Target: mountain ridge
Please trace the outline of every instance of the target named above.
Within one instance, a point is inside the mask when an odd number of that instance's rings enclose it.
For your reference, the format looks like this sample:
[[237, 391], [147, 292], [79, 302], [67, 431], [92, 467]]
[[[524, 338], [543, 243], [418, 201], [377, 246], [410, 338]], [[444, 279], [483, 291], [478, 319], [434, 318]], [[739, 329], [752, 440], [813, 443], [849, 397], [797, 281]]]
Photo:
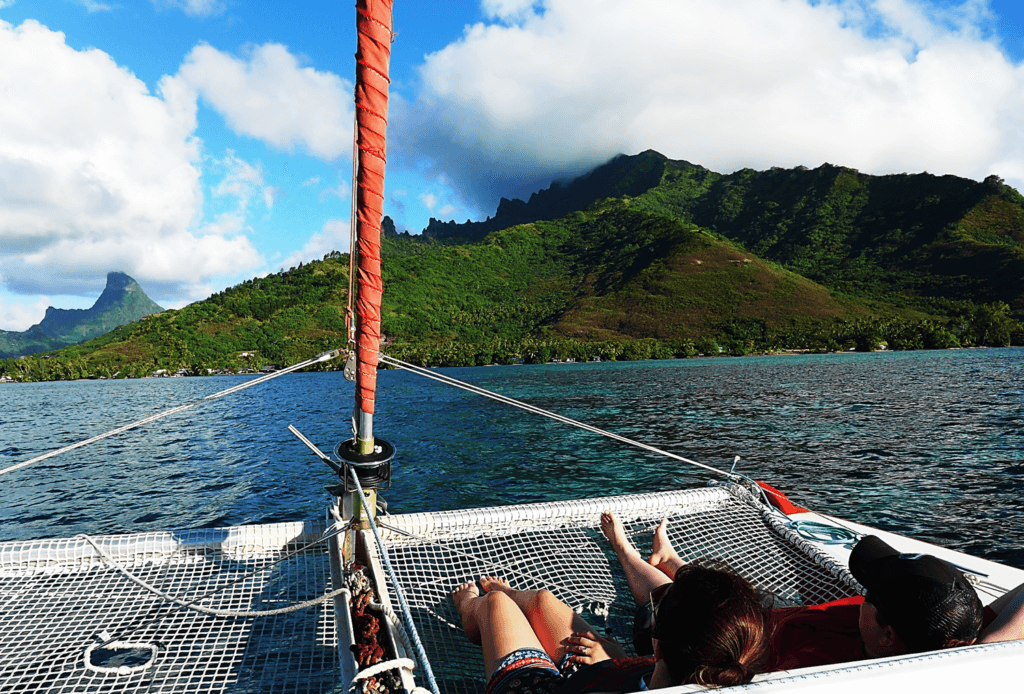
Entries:
[[1024, 319], [1024, 196], [993, 175], [980, 182], [951, 175], [915, 174], [873, 175], [827, 163], [815, 168], [742, 169], [730, 174], [720, 174], [683, 160], [672, 160], [651, 149], [636, 155], [621, 155], [567, 184], [557, 183], [531, 195], [529, 201], [502, 199], [495, 216], [484, 222], [441, 222], [433, 219], [421, 236], [409, 238], [455, 245], [477, 243], [498, 228], [550, 219], [572, 206], [581, 211], [612, 197], [621, 197], [639, 209], [687, 221], [735, 242], [754, 254], [838, 291], [881, 298], [900, 297], [930, 309], [952, 301], [1005, 302], [1016, 317]]
[[[737, 355], [798, 349], [820, 351], [915, 349], [1024, 344], [1024, 326], [1009, 313], [1024, 291], [1024, 270], [1016, 265], [1024, 249], [1024, 198], [995, 177], [980, 182], [922, 174], [873, 177], [845, 167], [745, 170], [724, 175], [650, 151], [632, 157], [620, 156], [582, 178], [535, 193], [528, 201], [506, 202], [488, 222], [448, 223], [436, 234], [397, 233], [390, 218], [381, 219], [384, 286], [382, 324], [387, 354], [422, 365], [451, 366], [557, 359], [639, 359], [726, 353]], [[178, 310], [160, 313], [41, 359], [0, 361], [0, 378], [14, 381], [260, 371], [294, 363], [346, 343], [348, 256], [333, 250], [324, 259], [247, 281]]]
[[139, 284], [124, 272], [108, 272], [104, 290], [89, 309], [60, 309], [49, 305], [42, 320], [25, 331], [0, 331], [0, 358], [16, 357], [52, 350], [86, 341], [103, 335], [120, 326], [164, 310], [147, 296]]

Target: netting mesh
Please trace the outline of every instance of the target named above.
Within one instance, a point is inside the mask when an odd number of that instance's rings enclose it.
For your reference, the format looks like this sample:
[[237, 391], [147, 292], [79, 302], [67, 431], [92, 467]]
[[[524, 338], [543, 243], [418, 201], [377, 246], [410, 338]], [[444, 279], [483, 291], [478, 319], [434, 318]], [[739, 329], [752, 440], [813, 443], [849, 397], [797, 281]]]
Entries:
[[384, 518], [383, 522], [415, 536], [391, 532], [385, 542], [442, 693], [483, 692], [485, 683], [481, 649], [467, 642], [449, 593], [457, 586], [484, 575], [499, 575], [519, 590], [546, 588], [579, 612], [590, 624], [612, 635], [629, 648], [635, 607], [615, 556], [598, 528], [602, 510], [616, 510], [634, 544], [645, 556], [650, 553], [652, 533], [663, 518], [668, 518], [668, 536], [683, 558], [713, 557], [724, 561], [757, 586], [773, 592], [779, 605], [814, 604], [854, 594], [854, 586], [768, 528], [759, 510], [727, 491], [716, 490], [623, 497], [455, 513]]
[[[335, 685], [336, 640], [331, 603], [284, 615], [259, 618], [222, 618], [182, 609], [137, 586], [100, 559], [94, 549], [81, 539], [0, 544], [0, 689], [4, 692], [329, 692]], [[200, 530], [177, 534], [160, 533], [94, 538], [99, 544], [134, 575], [165, 592], [188, 601], [213, 592], [201, 605], [215, 609], [264, 610], [316, 598], [329, 587], [329, 562], [325, 549], [318, 545], [275, 565], [274, 561], [316, 539], [323, 530], [299, 523], [223, 530]], [[133, 674], [117, 674], [116, 667], [132, 668], [150, 661], [150, 652], [139, 648], [97, 649], [90, 658], [93, 670], [85, 665], [84, 652], [101, 631], [135, 644], [157, 645], [157, 654], [147, 669]]]
[[[388, 550], [442, 693], [483, 692], [482, 652], [466, 640], [449, 594], [459, 583], [495, 574], [520, 589], [546, 588], [582, 613], [587, 621], [629, 645], [634, 608], [619, 565], [598, 528], [602, 510], [615, 510], [641, 553], [650, 552], [653, 529], [667, 516], [669, 537], [683, 558], [714, 557], [725, 561], [754, 584], [773, 592], [781, 604], [812, 604], [852, 594], [856, 585], [833, 565], [775, 532], [741, 489], [714, 489], [380, 518]], [[112, 567], [82, 538], [0, 544], [0, 692], [329, 692], [339, 686], [332, 603], [273, 617], [214, 617], [183, 609], [136, 585]], [[323, 544], [311, 545], [323, 533], [323, 525], [294, 523], [175, 533], [155, 533], [95, 538], [105, 551], [135, 576], [185, 601], [211, 595], [200, 604], [216, 609], [267, 610], [319, 597], [330, 589], [329, 559]], [[95, 652], [86, 664], [84, 653], [102, 632], [137, 646]]]

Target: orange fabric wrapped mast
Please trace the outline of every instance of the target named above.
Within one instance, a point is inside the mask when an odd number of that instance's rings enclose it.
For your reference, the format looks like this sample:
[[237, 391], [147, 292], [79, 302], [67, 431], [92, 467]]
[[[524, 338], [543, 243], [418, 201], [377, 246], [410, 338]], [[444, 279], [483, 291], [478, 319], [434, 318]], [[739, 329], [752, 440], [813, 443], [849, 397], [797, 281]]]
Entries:
[[[381, 223], [383, 211], [389, 81], [388, 73], [392, 36], [392, 0], [356, 0], [358, 39], [355, 96], [358, 156], [356, 229], [358, 260], [357, 282], [358, 286], [356, 351], [357, 365], [356, 388], [356, 410], [372, 417], [374, 409], [376, 374], [379, 357], [382, 286], [380, 249]], [[368, 432], [360, 431], [358, 437], [372, 442], [372, 423]]]

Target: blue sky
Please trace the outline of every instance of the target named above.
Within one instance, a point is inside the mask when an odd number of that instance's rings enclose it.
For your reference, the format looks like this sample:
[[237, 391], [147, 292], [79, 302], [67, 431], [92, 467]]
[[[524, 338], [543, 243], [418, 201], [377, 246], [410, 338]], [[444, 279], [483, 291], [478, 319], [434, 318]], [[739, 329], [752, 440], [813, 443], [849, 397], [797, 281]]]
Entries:
[[[401, 228], [417, 233], [431, 217], [463, 221], [492, 215], [500, 197], [523, 197], [556, 179], [572, 178], [615, 155], [652, 149], [723, 172], [749, 167], [843, 164], [876, 174], [925, 171], [980, 179], [993, 172], [1024, 189], [1024, 3], [1007, 0], [498, 0], [396, 1], [386, 210]], [[178, 307], [248, 278], [321, 257], [330, 250], [347, 251], [350, 207], [354, 3], [246, 3], [239, 0], [0, 0], [0, 329], [23, 330], [42, 319], [46, 306], [86, 308], [99, 296], [108, 270], [129, 272], [162, 306]]]

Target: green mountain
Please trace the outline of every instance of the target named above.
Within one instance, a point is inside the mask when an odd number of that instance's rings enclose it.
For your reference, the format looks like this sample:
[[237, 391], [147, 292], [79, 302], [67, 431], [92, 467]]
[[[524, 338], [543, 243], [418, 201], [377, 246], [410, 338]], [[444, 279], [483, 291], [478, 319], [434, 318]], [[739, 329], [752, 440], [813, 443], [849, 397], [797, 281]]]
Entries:
[[88, 309], [62, 309], [48, 307], [42, 321], [23, 332], [0, 331], [0, 357], [13, 357], [51, 350], [85, 341], [102, 335], [122, 325], [163, 310], [147, 296], [135, 280], [124, 273], [112, 272], [107, 275], [106, 286], [94, 305]]
[[566, 184], [557, 183], [524, 201], [503, 199], [494, 218], [478, 223], [431, 222], [422, 235], [448, 244], [480, 241], [487, 233], [517, 224], [554, 219], [609, 198], [629, 198], [633, 208], [695, 224], [740, 244], [750, 252], [840, 292], [886, 299], [942, 311], [949, 308], [948, 301], [1006, 302], [1017, 317], [1024, 318], [1024, 196], [993, 175], [981, 183], [958, 177], [926, 174], [874, 176], [827, 164], [812, 170], [801, 167], [758, 172], [748, 168], [725, 176], [685, 161], [671, 160], [656, 152], [649, 151], [633, 156], [620, 155], [587, 175]]
[[[1010, 314], [1024, 285], [1018, 265], [1024, 209], [1020, 196], [995, 178], [979, 183], [953, 177], [915, 176], [873, 177], [832, 166], [723, 175], [648, 151], [635, 157], [619, 157], [581, 179], [536, 193], [529, 201], [505, 201], [487, 222], [435, 224], [422, 235], [399, 234], [385, 217], [383, 327], [386, 353], [425, 365], [467, 365], [519, 359], [544, 362], [553, 357], [623, 359], [804, 349], [820, 350], [875, 349], [884, 341], [891, 350], [1023, 343], [1024, 329]], [[0, 377], [15, 380], [259, 370], [294, 363], [326, 349], [344, 345], [348, 256], [332, 251], [322, 260], [243, 283], [182, 309], [150, 316], [44, 359], [0, 361]]]
[[753, 252], [834, 289], [861, 295], [920, 298], [919, 305], [941, 306], [943, 301], [1006, 302], [1019, 317], [1024, 314], [1024, 197], [993, 175], [980, 183], [953, 176], [935, 176], [930, 174], [870, 176], [848, 168], [825, 165], [813, 170], [742, 171], [718, 178], [700, 198], [682, 203], [690, 220], [743, 244]]

